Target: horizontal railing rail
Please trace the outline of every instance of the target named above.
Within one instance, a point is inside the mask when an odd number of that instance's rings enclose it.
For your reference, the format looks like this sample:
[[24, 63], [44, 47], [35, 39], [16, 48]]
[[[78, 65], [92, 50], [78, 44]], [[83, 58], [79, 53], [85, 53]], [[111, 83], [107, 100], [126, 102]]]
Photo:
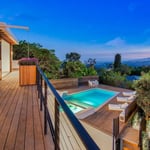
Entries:
[[[90, 150], [100, 150], [100, 149], [91, 137], [86, 130], [79, 121], [74, 114], [69, 108], [62, 98], [58, 93], [49, 80], [43, 72], [39, 66], [37, 66], [37, 84], [38, 96], [40, 100], [40, 108], [42, 111], [44, 107], [44, 133], [47, 134], [47, 122], [48, 122], [53, 139], [55, 147], [55, 149], [61, 149], [60, 146], [60, 145], [62, 138], [69, 137], [71, 138], [71, 135], [62, 135], [65, 134], [61, 132], [65, 132], [60, 129], [62, 125], [62, 124], [66, 123], [63, 127], [71, 130], [73, 128], [70, 126], [73, 126], [74, 130], [85, 147], [85, 149]], [[47, 106], [50, 102], [51, 104], [54, 99], [53, 105], [52, 103], [51, 106]], [[50, 95], [51, 98], [49, 99], [48, 100], [48, 95]], [[60, 106], [63, 111], [62, 113], [60, 110]], [[69, 120], [69, 126], [66, 122], [68, 122], [67, 120]], [[77, 139], [77, 138], [75, 135], [74, 137]], [[47, 92], [50, 91], [50, 94]], [[80, 144], [77, 145], [80, 147]], [[66, 128], [66, 124], [68, 125]]]

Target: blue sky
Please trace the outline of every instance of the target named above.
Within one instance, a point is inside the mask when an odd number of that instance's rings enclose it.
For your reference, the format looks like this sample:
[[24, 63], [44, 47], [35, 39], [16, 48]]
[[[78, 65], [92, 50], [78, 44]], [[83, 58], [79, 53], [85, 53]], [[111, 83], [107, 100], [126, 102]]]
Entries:
[[65, 57], [65, 54], [69, 52], [77, 52], [81, 54], [81, 59], [86, 60], [89, 58], [96, 58], [97, 61], [113, 61], [115, 53], [121, 53], [123, 61], [124, 60], [141, 58], [150, 57], [150, 0], [41, 0], [6, 0], [1, 2], [0, 9], [0, 22], [6, 22], [7, 24], [16, 25], [27, 26], [31, 29], [27, 31], [16, 29], [11, 29], [12, 32], [18, 40], [26, 40], [32, 42], [40, 43], [44, 47], [50, 49], [55, 49], [57, 55], [62, 61]]

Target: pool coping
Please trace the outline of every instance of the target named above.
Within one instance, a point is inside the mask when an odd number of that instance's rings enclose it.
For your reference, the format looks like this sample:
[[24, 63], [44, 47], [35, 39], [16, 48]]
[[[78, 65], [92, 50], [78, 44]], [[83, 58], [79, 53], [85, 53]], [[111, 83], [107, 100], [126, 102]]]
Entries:
[[[109, 91], [117, 93], [116, 94], [110, 98], [105, 102], [99, 106], [97, 107], [96, 108], [91, 106], [87, 108], [84, 108], [84, 107], [79, 105], [75, 103], [69, 102], [70, 103], [79, 107], [80, 107], [84, 109], [76, 113], [74, 113], [77, 117], [79, 119], [83, 119], [91, 115], [100, 109], [101, 108], [108, 103], [114, 98], [118, 95], [120, 94], [120, 92], [111, 90], [108, 90], [103, 88], [95, 87], [97, 88], [92, 88], [85, 90], [80, 91], [78, 92], [74, 92], [70, 94], [67, 95], [70, 95], [83, 92], [86, 91], [88, 91], [92, 89], [101, 89], [105, 91]], [[93, 113], [89, 113], [89, 109], [90, 111], [92, 108], [93, 112]], [[67, 100], [64, 99], [65, 102], [68, 103]], [[80, 117], [78, 116], [82, 116], [83, 115], [86, 117]], [[87, 115], [85, 114], [88, 113]]]

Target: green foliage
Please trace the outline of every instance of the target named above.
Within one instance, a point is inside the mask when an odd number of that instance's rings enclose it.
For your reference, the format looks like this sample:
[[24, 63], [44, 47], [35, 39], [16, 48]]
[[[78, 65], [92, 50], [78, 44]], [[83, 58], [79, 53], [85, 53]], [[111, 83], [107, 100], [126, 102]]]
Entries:
[[101, 82], [108, 85], [111, 85], [119, 87], [124, 87], [125, 75], [121, 75], [121, 73], [119, 72], [114, 72], [113, 70], [107, 71], [109, 70], [101, 70], [100, 72], [99, 70], [100, 82]]
[[21, 41], [20, 40], [19, 45], [15, 45], [13, 49], [13, 58], [15, 59], [19, 59], [23, 57], [28, 57], [28, 49], [29, 51], [29, 55], [31, 58], [34, 57], [38, 59], [39, 63], [39, 64], [42, 69], [47, 75], [48, 78], [59, 78], [59, 73], [60, 63], [59, 59], [55, 56], [55, 50], [50, 50], [43, 48], [40, 44], [32, 43], [28, 43], [25, 41]]
[[134, 86], [137, 92], [137, 97], [136, 101], [137, 99], [137, 104], [145, 113], [147, 117], [147, 119], [150, 115], [150, 72], [143, 74], [141, 78], [138, 80], [134, 82]]
[[102, 68], [98, 70], [99, 80], [101, 83], [114, 86], [119, 87], [131, 89], [133, 89], [132, 84], [134, 84], [130, 81], [126, 80], [126, 76], [125, 74], [123, 75], [119, 72], [113, 71], [115, 70], [110, 70]]
[[143, 131], [142, 134], [142, 150], [149, 150], [149, 146], [148, 141], [149, 143], [148, 134], [147, 133]]
[[114, 63], [114, 69], [120, 68], [121, 64], [121, 55], [120, 54], [116, 54], [115, 56]]
[[86, 63], [87, 66], [89, 67], [93, 67], [94, 68], [95, 63], [96, 65], [96, 59], [89, 58], [87, 62]]
[[137, 111], [134, 116], [133, 116], [131, 120], [131, 124], [134, 129], [138, 129], [138, 131], [140, 127], [141, 117]]
[[97, 71], [93, 68], [95, 67], [90, 67], [88, 68], [87, 69], [87, 74], [85, 74], [90, 76], [91, 75], [97, 75]]
[[25, 40], [23, 41], [19, 41], [19, 45], [14, 45], [13, 48], [13, 59], [16, 60], [26, 57], [28, 57], [28, 44]]
[[83, 76], [92, 75], [97, 75], [97, 73], [95, 69], [94, 68], [94, 67], [87, 68], [85, 64], [83, 64], [80, 60], [80, 54], [72, 52], [71, 53], [67, 53], [66, 55], [66, 59], [65, 60], [62, 64], [61, 66], [62, 70], [62, 74], [61, 77], [66, 78], [73, 77], [78, 78]]
[[54, 79], [59, 78], [59, 74], [60, 62], [58, 58], [56, 57], [54, 52], [56, 51], [52, 50], [49, 50], [41, 48], [40, 50], [35, 50], [34, 52], [34, 56], [39, 59], [39, 64], [42, 69], [47, 75], [48, 78], [52, 79], [52, 78]]
[[73, 61], [75, 62], [70, 61], [72, 62], [65, 62], [64, 65], [63, 69], [64, 75], [64, 77], [80, 77], [86, 75], [88, 71], [87, 70], [86, 66], [79, 61]]
[[145, 73], [149, 72], [150, 68], [150, 66], [142, 66], [140, 67], [133, 67], [131, 71], [131, 75], [141, 75], [142, 72], [146, 72]]
[[70, 61], [68, 62], [72, 61], [70, 62], [79, 61], [81, 56], [79, 56], [81, 55], [75, 52], [70, 52], [72, 53], [67, 53], [66, 56], [66, 61]]
[[122, 75], [127, 74], [125, 75], [130, 75], [131, 73], [132, 68], [124, 64], [121, 64], [119, 68], [118, 66], [115, 70], [116, 72], [120, 72]]

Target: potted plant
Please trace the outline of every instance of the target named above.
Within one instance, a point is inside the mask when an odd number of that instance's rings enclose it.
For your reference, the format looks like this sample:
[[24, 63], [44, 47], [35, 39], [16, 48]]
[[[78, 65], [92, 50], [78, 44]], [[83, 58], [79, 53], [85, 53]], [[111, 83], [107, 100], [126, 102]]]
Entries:
[[35, 85], [36, 83], [36, 64], [38, 63], [38, 59], [36, 58], [22, 58], [18, 61], [19, 65], [19, 84], [22, 85]]

